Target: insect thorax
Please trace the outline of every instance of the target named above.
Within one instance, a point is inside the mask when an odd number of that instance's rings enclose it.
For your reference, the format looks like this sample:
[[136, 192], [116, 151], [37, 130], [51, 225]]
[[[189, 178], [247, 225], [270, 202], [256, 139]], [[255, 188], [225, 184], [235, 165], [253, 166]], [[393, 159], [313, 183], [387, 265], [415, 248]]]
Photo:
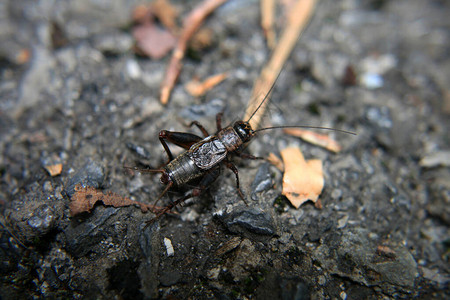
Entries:
[[190, 157], [194, 162], [196, 166], [204, 170], [210, 169], [222, 161], [226, 156], [227, 150], [224, 144], [216, 136], [211, 136], [206, 138], [198, 143], [193, 145], [190, 149]]

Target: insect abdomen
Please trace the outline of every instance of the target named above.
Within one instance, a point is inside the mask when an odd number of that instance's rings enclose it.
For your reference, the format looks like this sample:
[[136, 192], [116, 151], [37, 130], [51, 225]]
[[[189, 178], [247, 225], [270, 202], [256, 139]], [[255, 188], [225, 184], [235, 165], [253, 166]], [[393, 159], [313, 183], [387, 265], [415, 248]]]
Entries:
[[204, 171], [196, 166], [194, 162], [189, 155], [189, 151], [188, 151], [181, 154], [167, 164], [164, 169], [168, 175], [175, 185], [179, 186], [187, 183], [191, 181], [204, 175]]

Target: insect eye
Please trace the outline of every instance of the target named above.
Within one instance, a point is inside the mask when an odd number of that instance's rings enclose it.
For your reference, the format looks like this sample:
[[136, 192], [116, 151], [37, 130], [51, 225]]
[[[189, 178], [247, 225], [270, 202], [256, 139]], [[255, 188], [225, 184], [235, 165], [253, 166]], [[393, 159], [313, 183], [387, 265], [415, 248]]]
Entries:
[[235, 130], [243, 142], [247, 142], [251, 137], [252, 136], [252, 132], [251, 128], [249, 124], [245, 122], [236, 122], [234, 126], [233, 126]]

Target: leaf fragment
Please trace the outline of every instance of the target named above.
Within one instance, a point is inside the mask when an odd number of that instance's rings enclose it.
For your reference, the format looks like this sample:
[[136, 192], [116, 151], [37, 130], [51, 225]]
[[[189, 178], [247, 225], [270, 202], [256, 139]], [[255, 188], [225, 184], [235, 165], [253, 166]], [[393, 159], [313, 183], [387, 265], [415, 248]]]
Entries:
[[136, 41], [136, 46], [138, 51], [146, 55], [151, 58], [155, 59], [159, 59], [163, 57], [175, 46], [176, 40], [174, 36], [171, 33], [164, 29], [159, 27], [153, 22], [148, 21], [142, 24], [136, 26], [133, 30], [133, 35]]
[[44, 167], [50, 175], [51, 176], [53, 177], [58, 175], [61, 174], [63, 165], [60, 163], [56, 163], [58, 164], [45, 165]]
[[84, 187], [81, 185], [77, 185], [75, 188], [75, 193], [71, 198], [71, 202], [69, 206], [70, 210], [70, 216], [72, 217], [78, 214], [85, 212], [90, 212], [93, 208], [96, 203], [100, 201], [107, 206], [121, 207], [133, 205], [137, 205], [141, 208], [142, 212], [146, 212], [150, 210], [154, 212], [157, 208], [152, 205], [147, 204], [140, 202], [124, 197], [112, 192], [108, 192], [104, 193], [92, 187]]
[[176, 8], [167, 0], [157, 0], [150, 4], [150, 8], [153, 13], [165, 27], [169, 29], [173, 34], [179, 31], [176, 20], [178, 16], [178, 12]]
[[202, 82], [195, 78], [186, 84], [185, 87], [186, 89], [191, 95], [196, 97], [204, 95], [205, 93], [224, 80], [228, 75], [227, 73], [221, 73], [209, 77], [203, 81]]
[[284, 166], [283, 162], [278, 156], [271, 152], [267, 158], [267, 160], [279, 170], [282, 172], [284, 171]]
[[282, 194], [287, 197], [294, 207], [298, 208], [302, 204], [308, 200], [313, 201], [316, 205], [316, 207], [320, 208], [322, 204], [318, 200], [320, 194], [321, 194], [324, 184], [322, 161], [317, 159], [305, 161], [304, 157], [299, 148], [295, 147], [291, 147], [282, 150], [281, 155], [284, 162], [285, 170], [283, 178], [283, 185]]

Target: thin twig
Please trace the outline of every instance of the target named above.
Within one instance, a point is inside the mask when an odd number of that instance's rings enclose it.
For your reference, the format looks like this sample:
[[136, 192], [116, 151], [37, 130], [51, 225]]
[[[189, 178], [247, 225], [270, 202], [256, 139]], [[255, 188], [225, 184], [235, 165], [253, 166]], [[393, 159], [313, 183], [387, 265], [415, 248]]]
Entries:
[[[244, 120], [248, 119], [254, 112], [263, 99], [265, 95], [262, 91], [269, 91], [296, 43], [301, 32], [305, 27], [309, 20], [315, 7], [317, 0], [297, 0], [289, 14], [287, 24], [275, 49], [269, 61], [261, 72], [260, 76], [256, 81], [253, 88], [251, 100], [248, 105]], [[268, 103], [266, 100], [250, 121], [250, 125], [255, 129], [258, 128], [261, 119]]]
[[182, 67], [181, 62], [184, 56], [187, 46], [189, 40], [201, 25], [204, 19], [218, 7], [228, 0], [206, 0], [195, 8], [191, 12], [184, 22], [182, 31], [172, 55], [170, 62], [167, 69], [162, 83], [160, 95], [160, 101], [163, 105], [167, 104], [172, 90], [174, 86]]
[[275, 0], [261, 0], [261, 26], [264, 32], [264, 34], [266, 38], [268, 47], [272, 50], [275, 46], [275, 42], [276, 38], [275, 35], [275, 31], [273, 27], [274, 26], [275, 4]]

